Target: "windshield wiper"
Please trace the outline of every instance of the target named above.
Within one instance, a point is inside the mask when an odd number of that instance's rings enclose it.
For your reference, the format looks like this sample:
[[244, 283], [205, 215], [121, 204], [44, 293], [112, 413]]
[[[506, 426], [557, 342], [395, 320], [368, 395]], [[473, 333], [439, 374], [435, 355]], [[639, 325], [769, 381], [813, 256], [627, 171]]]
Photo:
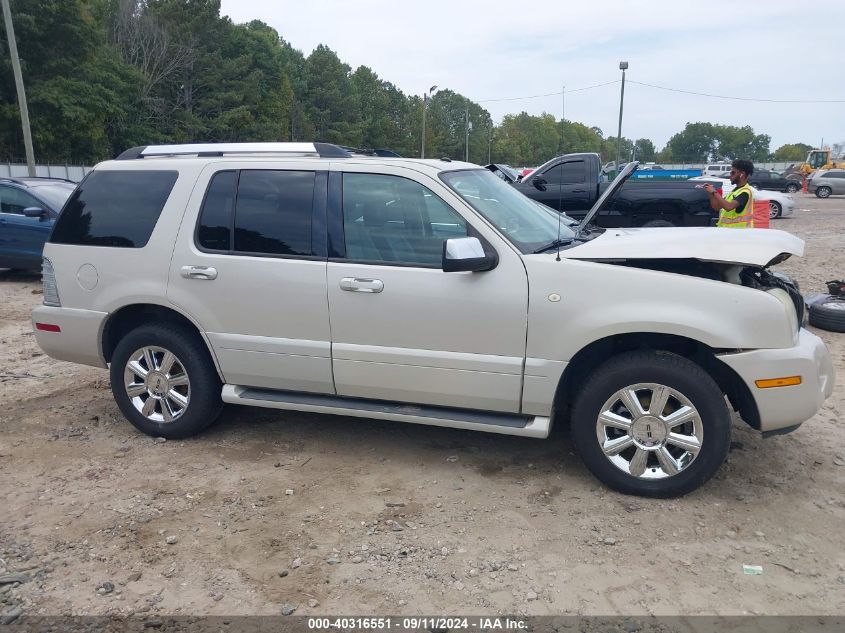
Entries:
[[571, 244], [575, 238], [560, 238], [562, 239], [557, 239], [533, 251], [533, 254], [538, 254], [549, 250], [554, 249]]

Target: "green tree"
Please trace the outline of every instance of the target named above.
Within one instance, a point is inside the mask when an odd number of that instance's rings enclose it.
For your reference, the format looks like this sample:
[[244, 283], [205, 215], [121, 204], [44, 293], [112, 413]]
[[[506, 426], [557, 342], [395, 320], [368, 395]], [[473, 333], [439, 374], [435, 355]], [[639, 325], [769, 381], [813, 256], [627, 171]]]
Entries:
[[641, 138], [634, 143], [635, 155], [636, 160], [643, 162], [654, 162], [656, 158], [656, 150], [652, 140]]
[[666, 148], [671, 154], [673, 160], [677, 162], [707, 162], [716, 155], [717, 141], [717, 135], [715, 127], [711, 123], [698, 122], [696, 123], [687, 123], [683, 131], [677, 133], [669, 139]]
[[814, 148], [810, 145], [802, 143], [796, 143], [794, 144], [786, 144], [779, 147], [772, 155], [773, 160], [778, 161], [804, 161], [810, 151]]

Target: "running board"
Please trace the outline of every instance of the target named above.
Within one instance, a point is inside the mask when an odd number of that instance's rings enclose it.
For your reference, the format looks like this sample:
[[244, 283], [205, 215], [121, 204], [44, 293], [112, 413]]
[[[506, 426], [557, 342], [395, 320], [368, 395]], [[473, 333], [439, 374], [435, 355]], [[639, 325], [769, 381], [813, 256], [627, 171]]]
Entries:
[[429, 405], [419, 405], [328, 395], [255, 388], [226, 384], [222, 391], [222, 400], [227, 403], [278, 409], [388, 420], [538, 438], [548, 438], [551, 425], [550, 418], [546, 417], [481, 411]]

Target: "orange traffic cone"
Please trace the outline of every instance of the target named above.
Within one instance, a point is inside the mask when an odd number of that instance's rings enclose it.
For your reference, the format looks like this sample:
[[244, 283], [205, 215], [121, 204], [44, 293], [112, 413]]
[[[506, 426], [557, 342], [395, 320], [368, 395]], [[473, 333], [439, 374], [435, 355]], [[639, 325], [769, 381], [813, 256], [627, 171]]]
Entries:
[[802, 179], [802, 192], [804, 193], [808, 193], [808, 184], [806, 176]]

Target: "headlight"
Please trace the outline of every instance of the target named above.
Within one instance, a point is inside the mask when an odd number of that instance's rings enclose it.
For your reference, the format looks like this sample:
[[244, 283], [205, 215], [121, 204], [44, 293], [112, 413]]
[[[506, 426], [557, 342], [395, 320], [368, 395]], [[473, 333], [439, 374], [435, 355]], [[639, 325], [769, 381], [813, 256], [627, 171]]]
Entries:
[[[795, 303], [789, 293], [785, 290], [781, 288], [775, 288], [767, 290], [767, 293], [778, 299], [783, 305], [790, 323], [792, 330], [797, 333], [801, 325], [801, 321], [797, 312]], [[801, 320], [803, 317], [803, 311], [802, 309]]]

